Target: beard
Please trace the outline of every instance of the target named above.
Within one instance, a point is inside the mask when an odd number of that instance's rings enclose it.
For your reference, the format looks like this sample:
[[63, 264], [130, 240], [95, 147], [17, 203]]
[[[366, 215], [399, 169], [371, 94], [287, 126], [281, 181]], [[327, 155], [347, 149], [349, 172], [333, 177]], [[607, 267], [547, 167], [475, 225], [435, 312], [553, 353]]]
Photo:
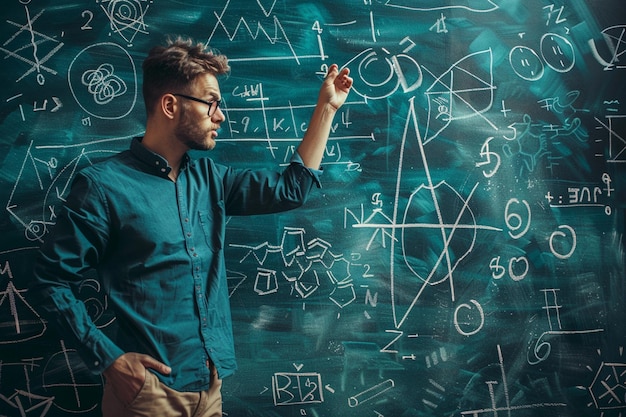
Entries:
[[211, 129], [204, 129], [199, 126], [197, 122], [195, 122], [189, 118], [183, 106], [181, 114], [181, 119], [174, 132], [176, 138], [190, 149], [203, 151], [208, 150], [212, 150], [215, 146], [215, 142], [210, 135]]

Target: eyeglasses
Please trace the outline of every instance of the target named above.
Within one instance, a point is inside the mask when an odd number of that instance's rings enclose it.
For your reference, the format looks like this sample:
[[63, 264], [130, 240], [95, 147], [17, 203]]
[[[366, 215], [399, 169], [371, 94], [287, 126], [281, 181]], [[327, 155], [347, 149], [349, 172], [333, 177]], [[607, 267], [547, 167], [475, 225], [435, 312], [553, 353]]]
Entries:
[[208, 112], [208, 116], [211, 117], [220, 106], [221, 100], [206, 101], [195, 97], [183, 94], [177, 93], [173, 93], [174, 96], [182, 97], [183, 98], [201, 103], [205, 104], [209, 106]]

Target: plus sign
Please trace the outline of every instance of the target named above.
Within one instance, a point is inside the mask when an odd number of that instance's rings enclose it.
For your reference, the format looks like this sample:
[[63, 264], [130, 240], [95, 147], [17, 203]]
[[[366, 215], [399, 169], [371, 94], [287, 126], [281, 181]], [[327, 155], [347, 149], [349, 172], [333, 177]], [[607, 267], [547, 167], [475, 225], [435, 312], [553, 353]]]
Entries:
[[551, 203], [554, 198], [551, 194], [551, 193], [549, 190], [548, 192], [545, 196], [545, 197], [548, 201], [548, 203]]
[[512, 111], [511, 110], [506, 108], [505, 102], [506, 101], [502, 100], [502, 108], [501, 112], [503, 113], [504, 117], [507, 117], [508, 112]]

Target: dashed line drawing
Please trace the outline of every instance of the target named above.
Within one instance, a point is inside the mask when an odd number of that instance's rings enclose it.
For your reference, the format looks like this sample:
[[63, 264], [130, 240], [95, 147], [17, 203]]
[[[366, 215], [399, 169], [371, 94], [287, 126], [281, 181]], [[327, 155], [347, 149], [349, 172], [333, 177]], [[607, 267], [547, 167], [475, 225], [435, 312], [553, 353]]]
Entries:
[[[44, 14], [45, 8], [32, 17], [29, 9], [28, 4], [24, 4], [26, 23], [22, 24], [8, 20], [5, 22], [18, 28], [18, 31], [2, 44], [0, 51], [6, 54], [5, 58], [10, 57], [27, 64], [31, 67], [19, 77], [15, 82], [19, 82], [32, 73], [36, 73], [37, 82], [41, 85], [45, 84], [45, 72], [57, 76], [57, 71], [45, 65], [64, 45], [64, 43], [52, 37], [38, 31], [34, 28], [34, 24]], [[43, 47], [50, 45], [51, 48], [43, 55], [44, 51]], [[20, 44], [11, 46], [16, 43]]]
[[96, 0], [96, 3], [100, 3], [100, 6], [110, 21], [110, 27], [112, 32], [122, 37], [130, 47], [135, 38], [139, 33], [148, 35], [147, 27], [145, 20], [145, 16], [153, 0]]

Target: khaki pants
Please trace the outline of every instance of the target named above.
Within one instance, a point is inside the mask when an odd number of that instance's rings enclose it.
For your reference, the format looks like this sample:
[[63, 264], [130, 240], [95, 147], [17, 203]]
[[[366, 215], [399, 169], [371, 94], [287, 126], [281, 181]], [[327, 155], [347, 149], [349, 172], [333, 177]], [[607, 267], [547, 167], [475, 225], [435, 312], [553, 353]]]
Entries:
[[146, 371], [146, 380], [137, 397], [130, 405], [126, 405], [117, 399], [112, 388], [105, 383], [102, 404], [103, 417], [222, 417], [222, 405], [221, 388], [222, 382], [217, 376], [217, 372], [212, 365], [210, 387], [207, 391], [197, 392], [178, 392], [166, 386], [150, 371]]

